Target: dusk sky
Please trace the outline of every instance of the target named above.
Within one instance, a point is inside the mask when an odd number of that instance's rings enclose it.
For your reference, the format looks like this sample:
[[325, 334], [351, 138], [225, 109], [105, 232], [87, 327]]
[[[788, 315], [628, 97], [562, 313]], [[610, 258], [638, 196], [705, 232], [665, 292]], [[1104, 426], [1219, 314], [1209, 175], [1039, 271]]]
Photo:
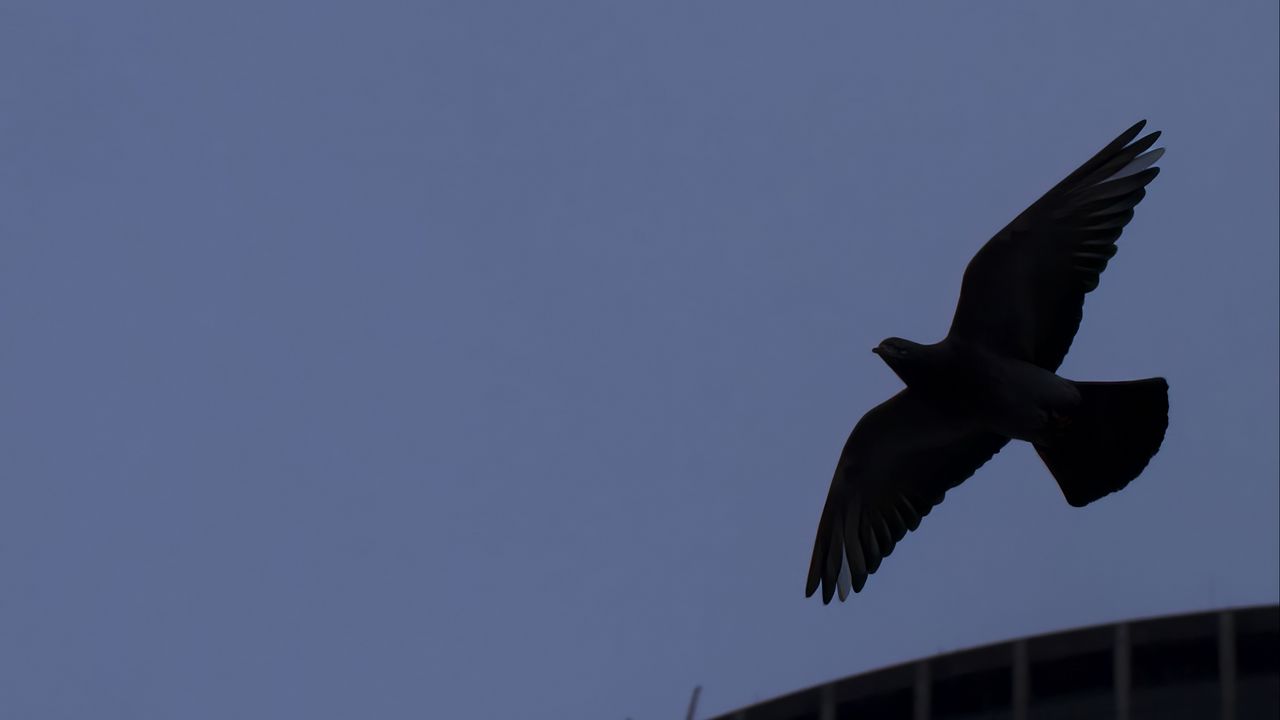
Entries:
[[[1280, 596], [1280, 141], [1280, 12], [1276, 2], [1165, 3], [543, 2], [7, 2], [0, 16], [0, 717], [52, 719], [681, 718], [694, 685], [701, 685], [701, 718], [861, 670], [1022, 635], [1155, 614], [1277, 601]], [[827, 607], [802, 593], [815, 530], [837, 457], [854, 422], [901, 385], [870, 349], [888, 335], [932, 343], [947, 332], [965, 263], [990, 235], [1133, 122], [1164, 131], [1162, 170], [1122, 238], [1060, 373], [1080, 381], [1168, 377], [1171, 420], [1162, 450], [1129, 488], [1083, 509], [1071, 508], [1031, 447], [1013, 442], [934, 511], [854, 597]]]

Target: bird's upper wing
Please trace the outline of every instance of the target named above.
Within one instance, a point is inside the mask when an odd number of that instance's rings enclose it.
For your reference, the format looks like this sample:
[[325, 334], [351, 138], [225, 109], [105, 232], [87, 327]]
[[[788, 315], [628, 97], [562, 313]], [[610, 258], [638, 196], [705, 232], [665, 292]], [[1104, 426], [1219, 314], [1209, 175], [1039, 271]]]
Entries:
[[806, 596], [811, 596], [821, 584], [824, 605], [837, 592], [843, 601], [851, 588], [857, 593], [908, 531], [916, 529], [922, 517], [943, 500], [944, 493], [969, 477], [1008, 441], [1004, 437], [972, 428], [964, 419], [942, 413], [908, 388], [869, 411], [854, 428], [841, 454], [822, 514], [807, 580]]
[[1131, 127], [1019, 215], [980, 249], [965, 270], [959, 303], [948, 335], [974, 341], [996, 351], [1054, 371], [1061, 363], [1080, 325], [1084, 295], [1097, 287], [1102, 272], [1116, 252], [1116, 241], [1145, 194], [1145, 187], [1159, 172], [1154, 166], [1164, 149], [1148, 151], [1161, 133], [1155, 132], [1134, 141], [1146, 123], [1142, 121]]

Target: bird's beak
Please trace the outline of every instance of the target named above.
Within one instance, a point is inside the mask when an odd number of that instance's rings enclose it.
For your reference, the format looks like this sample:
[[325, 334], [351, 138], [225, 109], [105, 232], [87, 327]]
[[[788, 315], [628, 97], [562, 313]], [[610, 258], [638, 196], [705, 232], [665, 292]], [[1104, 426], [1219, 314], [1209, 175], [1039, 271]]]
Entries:
[[878, 355], [882, 354], [881, 353], [880, 347], [876, 347], [872, 349], [872, 353]]

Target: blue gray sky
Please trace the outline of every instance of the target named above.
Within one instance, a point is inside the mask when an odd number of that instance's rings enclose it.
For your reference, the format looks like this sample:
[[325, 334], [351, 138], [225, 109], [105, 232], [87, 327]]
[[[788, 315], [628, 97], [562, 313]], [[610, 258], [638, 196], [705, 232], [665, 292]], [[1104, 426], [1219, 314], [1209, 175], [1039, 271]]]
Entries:
[[[48, 718], [675, 718], [700, 683], [704, 716], [860, 670], [1007, 637], [1143, 615], [1276, 600], [1280, 592], [1278, 509], [1278, 30], [1277, 3], [950, 3], [574, 2], [9, 2], [0, 6], [0, 682], [0, 715]], [[850, 603], [826, 607], [802, 594], [813, 534], [839, 449], [856, 419], [900, 385], [869, 349], [889, 334], [930, 342], [946, 333], [965, 262], [989, 235], [1115, 135], [1144, 116], [1165, 133], [1163, 168], [1095, 293], [1062, 374], [1077, 379], [1169, 378], [1172, 419], [1163, 450], [1129, 489], [1083, 510], [1070, 508], [1030, 447], [1012, 445], [939, 506]]]

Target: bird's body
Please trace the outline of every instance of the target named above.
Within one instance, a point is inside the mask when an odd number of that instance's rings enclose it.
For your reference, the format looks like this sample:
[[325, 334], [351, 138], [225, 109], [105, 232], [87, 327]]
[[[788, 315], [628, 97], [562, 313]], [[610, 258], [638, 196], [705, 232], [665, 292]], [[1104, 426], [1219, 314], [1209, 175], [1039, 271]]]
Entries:
[[932, 345], [916, 345], [905, 358], [896, 357], [883, 345], [875, 350], [905, 383], [928, 402], [947, 414], [967, 418], [979, 428], [1011, 438], [1032, 442], [1045, 441], [1051, 437], [1054, 419], [1068, 414], [1080, 403], [1080, 394], [1070, 382], [1051, 372], [1027, 362], [995, 353], [975, 343], [949, 338]]
[[1134, 141], [1145, 123], [1137, 123], [1047, 193], [983, 246], [966, 269], [959, 303], [947, 338], [930, 346], [890, 337], [874, 350], [908, 387], [867, 413], [854, 428], [841, 455], [821, 517], [806, 588], [810, 596], [821, 586], [824, 601], [859, 590], [901, 539], [954, 487], [965, 480], [1012, 439], [1032, 442], [1071, 504], [1079, 507], [1124, 487], [1143, 470], [1161, 444], [1167, 424], [1167, 383], [1161, 378], [1115, 383], [1075, 382], [1055, 374], [1080, 324], [1084, 295], [1093, 290], [1116, 248], [1115, 243], [1159, 169], [1152, 167], [1164, 150], [1150, 150], [1159, 132]]

